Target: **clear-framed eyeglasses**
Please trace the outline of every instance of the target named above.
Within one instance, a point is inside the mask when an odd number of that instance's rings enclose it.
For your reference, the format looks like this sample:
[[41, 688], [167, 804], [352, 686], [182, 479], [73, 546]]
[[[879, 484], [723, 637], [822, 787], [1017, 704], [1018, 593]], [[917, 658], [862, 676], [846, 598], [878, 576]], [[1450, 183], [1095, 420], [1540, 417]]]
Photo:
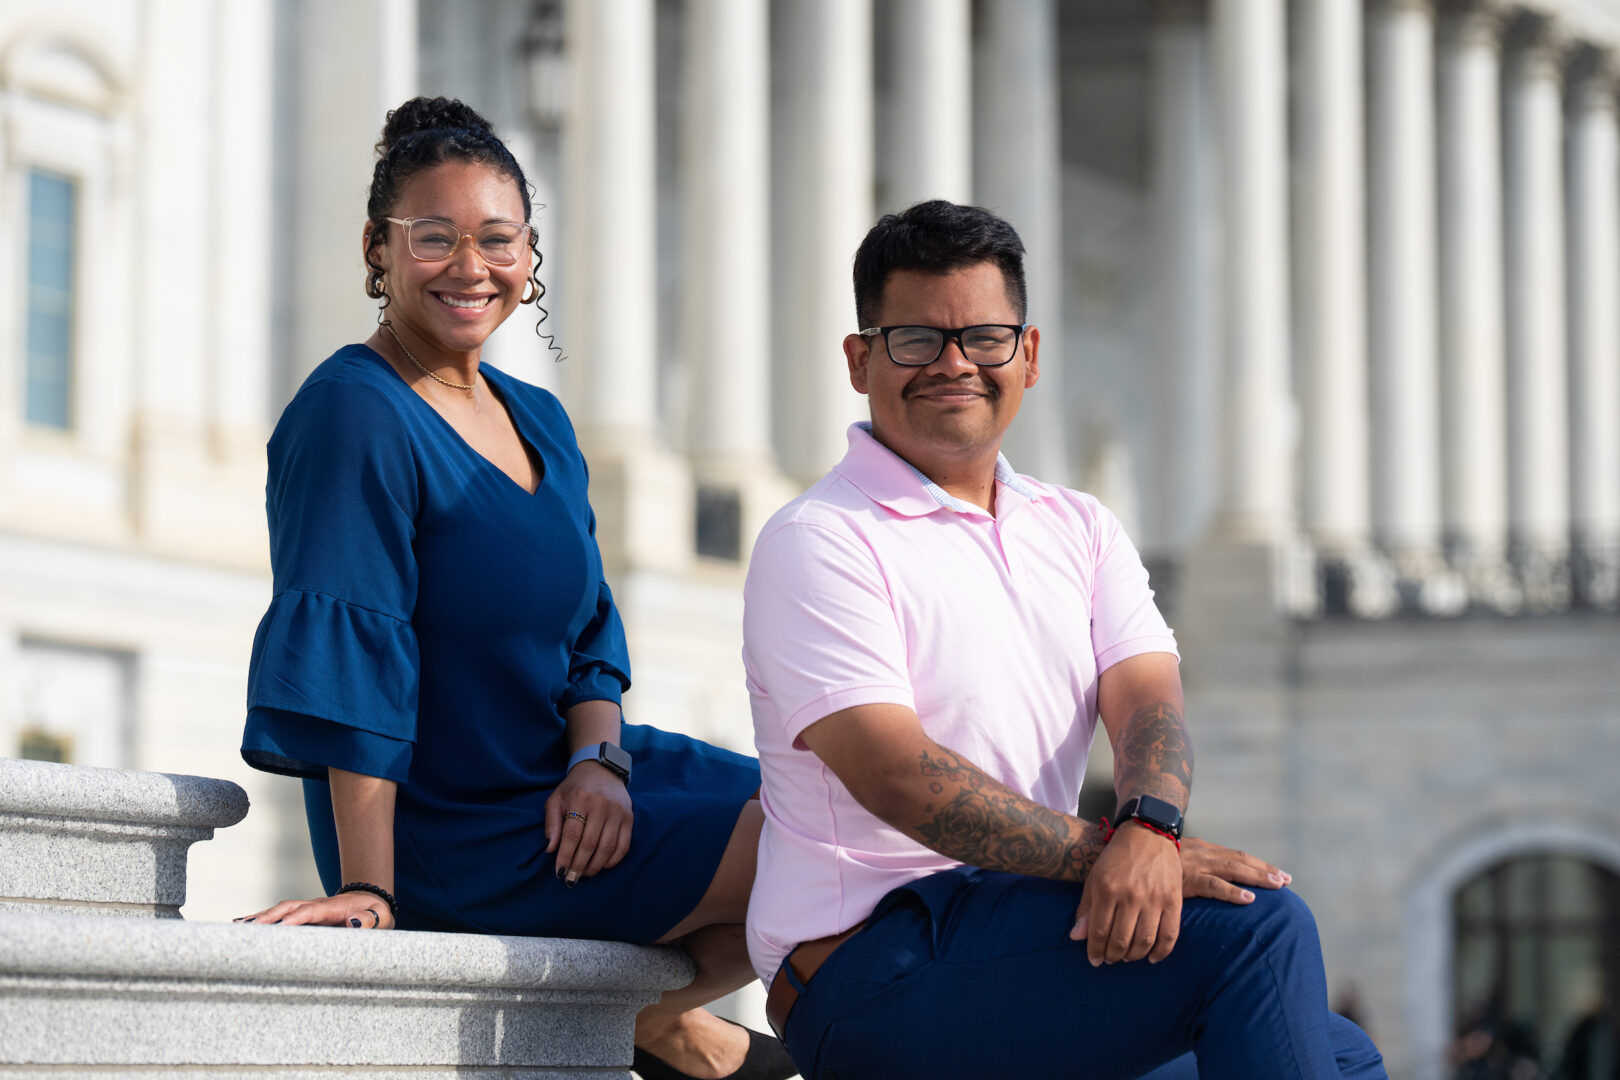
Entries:
[[981, 324], [953, 329], [915, 325], [901, 325], [867, 328], [857, 332], [864, 337], [882, 336], [890, 359], [903, 366], [924, 367], [931, 364], [941, 356], [948, 341], [955, 340], [967, 359], [980, 367], [999, 366], [1013, 359], [1027, 324]]
[[450, 258], [465, 240], [470, 240], [481, 257], [491, 265], [508, 266], [517, 262], [528, 250], [528, 235], [532, 227], [525, 223], [505, 221], [487, 223], [472, 233], [462, 233], [457, 225], [444, 219], [429, 217], [402, 219], [387, 217], [387, 221], [399, 225], [404, 231], [408, 253], [420, 262], [438, 262]]

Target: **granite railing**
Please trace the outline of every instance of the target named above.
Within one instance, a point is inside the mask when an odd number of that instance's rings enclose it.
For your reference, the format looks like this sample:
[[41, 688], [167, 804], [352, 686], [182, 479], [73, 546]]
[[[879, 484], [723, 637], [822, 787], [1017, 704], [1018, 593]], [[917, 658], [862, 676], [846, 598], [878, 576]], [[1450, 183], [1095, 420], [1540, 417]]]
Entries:
[[246, 816], [247, 800], [241, 789], [225, 781], [0, 759], [0, 1080], [26, 1076], [104, 1080], [169, 1075], [233, 1078], [460, 1077], [628, 1078], [633, 1020], [640, 1008], [692, 978], [691, 962], [678, 950], [589, 941], [408, 932], [358, 933], [346, 929], [191, 923], [180, 918], [188, 847]]

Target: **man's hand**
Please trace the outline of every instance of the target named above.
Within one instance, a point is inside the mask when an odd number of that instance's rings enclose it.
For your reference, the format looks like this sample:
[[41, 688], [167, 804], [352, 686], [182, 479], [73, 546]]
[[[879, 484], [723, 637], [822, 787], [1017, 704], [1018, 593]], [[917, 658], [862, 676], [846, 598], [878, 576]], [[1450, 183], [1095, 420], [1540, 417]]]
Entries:
[[1070, 938], [1087, 942], [1088, 957], [1093, 965], [1146, 959], [1154, 964], [1170, 955], [1179, 933], [1184, 875], [1181, 856], [1173, 842], [1130, 821], [1119, 829], [1097, 860], [1087, 878]]
[[1182, 843], [1183, 897], [1204, 897], [1236, 904], [1246, 904], [1253, 901], [1254, 894], [1241, 886], [1275, 889], [1291, 883], [1291, 875], [1257, 857], [1194, 837], [1184, 837]]
[[548, 854], [555, 851], [557, 874], [564, 877], [569, 886], [618, 864], [629, 850], [633, 819], [632, 801], [624, 783], [619, 777], [597, 762], [587, 760], [571, 770], [547, 801], [545, 813]]
[[[1178, 937], [1182, 898], [1203, 897], [1238, 904], [1252, 903], [1255, 894], [1242, 886], [1276, 889], [1292, 882], [1289, 874], [1255, 856], [1193, 837], [1184, 838], [1179, 855], [1169, 841], [1129, 822], [1119, 830], [1091, 870], [1070, 936], [1075, 940], [1086, 940], [1092, 965], [1145, 958], [1155, 963], [1169, 956]], [[1172, 901], [1165, 899], [1165, 869], [1172, 865], [1168, 856], [1176, 856], [1179, 893]]]

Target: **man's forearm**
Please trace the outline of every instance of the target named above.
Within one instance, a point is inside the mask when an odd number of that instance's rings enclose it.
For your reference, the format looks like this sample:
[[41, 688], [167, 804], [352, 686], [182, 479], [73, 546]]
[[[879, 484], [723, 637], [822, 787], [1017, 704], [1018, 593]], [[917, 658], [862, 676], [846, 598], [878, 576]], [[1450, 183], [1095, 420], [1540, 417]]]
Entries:
[[920, 755], [919, 774], [929, 794], [914, 825], [898, 824], [935, 851], [963, 862], [988, 869], [1070, 881], [1083, 881], [1102, 850], [1103, 836], [1099, 826], [1053, 810], [1021, 796], [984, 773], [970, 761], [937, 744]]
[[1194, 758], [1192, 743], [1179, 708], [1167, 701], [1140, 706], [1134, 710], [1115, 748], [1114, 772], [1116, 793], [1121, 802], [1139, 795], [1152, 795], [1174, 803], [1184, 811], [1187, 807], [1193, 778]]

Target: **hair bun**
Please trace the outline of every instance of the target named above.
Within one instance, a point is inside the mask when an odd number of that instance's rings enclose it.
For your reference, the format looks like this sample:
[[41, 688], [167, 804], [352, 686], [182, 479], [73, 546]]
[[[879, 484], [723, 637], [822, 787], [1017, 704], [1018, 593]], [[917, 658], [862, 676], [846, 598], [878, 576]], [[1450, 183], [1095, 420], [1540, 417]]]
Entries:
[[388, 112], [381, 137], [375, 147], [379, 157], [385, 154], [405, 138], [424, 131], [439, 129], [469, 129], [492, 134], [492, 125], [476, 111], [459, 100], [442, 97], [416, 97]]

